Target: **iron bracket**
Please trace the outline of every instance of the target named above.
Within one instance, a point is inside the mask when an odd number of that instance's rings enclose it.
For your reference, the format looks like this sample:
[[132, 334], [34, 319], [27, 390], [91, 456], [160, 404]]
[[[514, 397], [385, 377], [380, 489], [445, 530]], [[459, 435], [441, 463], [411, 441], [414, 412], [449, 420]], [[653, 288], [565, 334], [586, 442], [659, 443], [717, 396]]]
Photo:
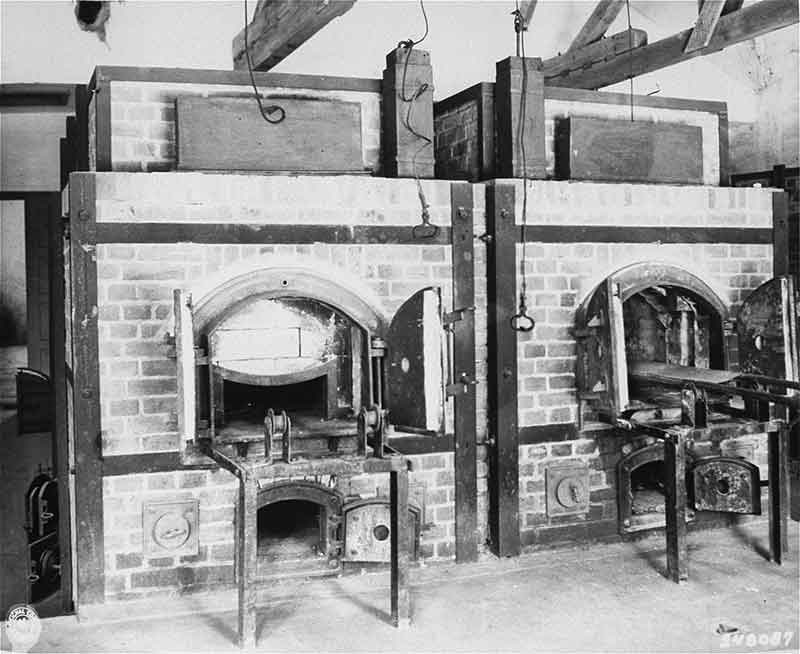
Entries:
[[273, 436], [280, 433], [282, 438], [282, 460], [286, 463], [291, 463], [292, 458], [291, 437], [291, 421], [284, 410], [278, 415], [270, 408], [267, 412], [264, 422], [264, 430], [265, 462], [268, 464], [272, 463], [272, 440]]
[[478, 382], [465, 372], [463, 372], [458, 376], [458, 381], [447, 385], [445, 390], [447, 398], [461, 395], [466, 395], [469, 391], [469, 387], [477, 385]]
[[368, 408], [362, 407], [357, 418], [358, 446], [358, 453], [366, 456], [367, 448], [371, 444], [373, 451], [374, 458], [383, 458], [386, 453], [386, 427], [388, 423], [388, 411], [382, 409], [379, 404], [374, 404]]
[[455, 323], [464, 319], [464, 315], [468, 312], [475, 312], [475, 307], [473, 306], [456, 309], [451, 312], [445, 312], [442, 317], [442, 323], [447, 328]]

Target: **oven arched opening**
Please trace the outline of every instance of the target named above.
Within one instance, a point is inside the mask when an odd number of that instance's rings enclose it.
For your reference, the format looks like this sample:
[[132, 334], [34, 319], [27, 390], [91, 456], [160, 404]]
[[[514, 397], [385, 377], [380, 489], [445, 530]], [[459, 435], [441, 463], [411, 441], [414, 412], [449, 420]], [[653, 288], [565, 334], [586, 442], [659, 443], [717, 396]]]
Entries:
[[259, 491], [257, 504], [258, 556], [266, 571], [290, 567], [296, 564], [307, 571], [309, 562], [318, 561], [321, 571], [338, 567], [341, 553], [341, 520], [344, 498], [340, 492], [316, 482], [301, 480], [272, 483]]
[[673, 265], [653, 262], [633, 265], [618, 271], [601, 282], [580, 306], [576, 314], [575, 334], [578, 346], [577, 378], [582, 419], [593, 421], [599, 419], [613, 420], [630, 411], [680, 407], [679, 394], [666, 398], [662, 389], [642, 382], [642, 378], [682, 368], [725, 369], [728, 364], [725, 328], [728, 313], [725, 304], [709, 285], [692, 273]]
[[[665, 475], [664, 446], [663, 442], [656, 442], [632, 451], [622, 458], [617, 466], [619, 534], [631, 533], [651, 529], [664, 528], [666, 524], [665, 503]], [[694, 512], [691, 510], [686, 511], [687, 520], [694, 520]]]

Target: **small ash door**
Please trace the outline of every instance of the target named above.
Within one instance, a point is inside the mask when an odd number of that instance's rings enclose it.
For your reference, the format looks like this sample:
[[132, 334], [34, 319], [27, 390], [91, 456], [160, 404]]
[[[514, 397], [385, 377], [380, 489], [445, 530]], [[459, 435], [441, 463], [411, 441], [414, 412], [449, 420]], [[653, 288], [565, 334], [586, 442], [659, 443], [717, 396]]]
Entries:
[[691, 502], [696, 510], [749, 514], [761, 514], [759, 467], [739, 457], [720, 457], [712, 456], [698, 459], [693, 463], [691, 471], [691, 482], [688, 487]]
[[798, 360], [795, 287], [791, 276], [782, 276], [771, 279], [760, 286], [748, 296], [741, 306], [736, 323], [738, 342], [739, 368], [743, 374], [762, 375], [794, 381], [798, 381]]
[[443, 333], [441, 299], [441, 289], [432, 287], [420, 290], [403, 303], [394, 316], [387, 333], [388, 354], [386, 371], [387, 401], [390, 422], [400, 431], [427, 432], [438, 432], [442, 430], [444, 417], [443, 406]]

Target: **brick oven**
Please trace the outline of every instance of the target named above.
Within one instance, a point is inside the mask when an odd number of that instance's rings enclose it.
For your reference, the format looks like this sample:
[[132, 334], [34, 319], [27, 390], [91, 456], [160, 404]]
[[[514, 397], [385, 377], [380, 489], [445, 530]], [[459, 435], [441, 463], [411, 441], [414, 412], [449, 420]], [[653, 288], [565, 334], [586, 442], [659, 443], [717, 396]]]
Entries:
[[[423, 385], [410, 396], [419, 403], [404, 410], [390, 394], [401, 392], [397, 383], [382, 390], [378, 367], [418, 374], [418, 362], [401, 349], [386, 350], [394, 331], [402, 330], [392, 318], [425, 322], [418, 345], [441, 368], [443, 335], [440, 304], [451, 300], [450, 245], [438, 243], [364, 243], [347, 236], [347, 220], [360, 227], [371, 222], [379, 233], [412, 226], [417, 193], [413, 181], [364, 178], [286, 178], [226, 175], [101, 173], [73, 179], [72, 194], [79, 183], [94, 187], [97, 229], [117, 233], [108, 240], [101, 236], [96, 248], [100, 390], [104, 460], [162, 452], [189, 452], [202, 439], [264, 457], [266, 411], [287, 412], [292, 422], [292, 457], [303, 458], [353, 453], [358, 449], [356, 416], [374, 403], [396, 406], [396, 427], [388, 442], [395, 445], [404, 427], [413, 429], [414, 447], [432, 449], [454, 418], [443, 401], [441, 380], [430, 374], [415, 378]], [[183, 561], [154, 570], [130, 555], [140, 502], [172, 497], [197, 497], [208, 509], [200, 514], [201, 547], [196, 568], [204, 575], [222, 575], [232, 560], [231, 499], [236, 483], [222, 472], [191, 468], [181, 471], [107, 478], [103, 500], [114, 507], [112, 520], [106, 524], [106, 558], [114, 562], [115, 574], [106, 576], [107, 592], [126, 594], [180, 580], [175, 570]], [[188, 212], [179, 229], [204, 229], [191, 215], [196, 206], [213, 220], [215, 209], [250, 213], [247, 197], [264, 212], [264, 226], [275, 216], [293, 214], [292, 221], [305, 221], [315, 242], [230, 243], [224, 229], [217, 243], [159, 242], [146, 232], [159, 225], [159, 213]], [[424, 557], [449, 558], [452, 553], [452, 453], [421, 454], [412, 478], [412, 500], [431, 525], [423, 534], [419, 549]], [[386, 495], [380, 481], [363, 476], [338, 482], [332, 478], [305, 479], [338, 506], [344, 499]], [[450, 210], [449, 183], [426, 182], [429, 199], [443, 224]], [[322, 219], [344, 225], [340, 242], [319, 242], [314, 223]], [[147, 212], [152, 218], [147, 225], [117, 221], [121, 210], [131, 215]], [[271, 445], [274, 458], [281, 458], [283, 443], [277, 432]], [[402, 307], [417, 309], [412, 318]]]
[[[495, 552], [512, 555], [522, 548], [625, 536], [646, 529], [667, 526], [665, 448], [661, 433], [629, 427], [631, 417], [664, 425], [680, 422], [681, 406], [678, 389], [652, 380], [667, 371], [709, 382], [732, 380], [731, 370], [789, 380], [775, 392], [793, 395], [797, 372], [792, 280], [772, 278], [783, 270], [782, 259], [773, 260], [772, 225], [785, 215], [785, 197], [766, 188], [730, 189], [727, 185], [727, 114], [723, 104], [546, 87], [538, 61], [511, 58], [498, 63], [496, 82], [476, 85], [435, 104], [437, 175], [486, 183], [489, 321], [489, 439], [485, 445], [489, 467], [489, 533]], [[686, 444], [699, 485], [705, 478], [701, 465], [711, 455], [730, 459], [714, 493], [719, 511], [761, 512], [759, 483], [769, 477], [767, 431], [780, 441], [762, 408], [742, 424], [710, 427]], [[723, 517], [694, 497], [680, 520], [706, 521]], [[785, 462], [772, 464], [771, 503], [785, 501]], [[726, 487], [734, 479], [744, 479], [737, 508]], [[536, 327], [513, 332], [521, 316]], [[492, 179], [501, 176], [521, 177], [525, 170], [530, 182]], [[723, 387], [721, 401], [729, 415], [728, 389]], [[775, 445], [774, 456], [785, 458], [784, 445]], [[523, 304], [508, 289], [525, 295]]]
[[[661, 125], [650, 145], [656, 165], [637, 183], [598, 175], [606, 161], [580, 176], [580, 161], [571, 161], [570, 179], [559, 179], [564, 137], [574, 144], [587, 121], [609, 121], [618, 134], [629, 96], [546, 88], [533, 67], [528, 89], [520, 89], [519, 58], [499, 63], [497, 83], [479, 85], [433, 106], [429, 86], [412, 101], [427, 102], [432, 152], [419, 158], [396, 98], [397, 83], [430, 84], [430, 60], [417, 50], [406, 72], [401, 49], [389, 56], [383, 81], [258, 74], [259, 88], [273, 102], [325, 103], [347, 136], [346, 160], [325, 159], [326, 170], [280, 169], [280, 160], [264, 170], [200, 166], [193, 157], [206, 155], [184, 121], [249, 98], [246, 76], [229, 72], [97, 69], [90, 109], [90, 171], [71, 173], [68, 190], [69, 238], [66, 258], [70, 429], [75, 448], [76, 576], [80, 603], [231, 586], [236, 568], [254, 586], [270, 576], [332, 574], [395, 560], [396, 552], [430, 562], [475, 560], [486, 549], [507, 557], [527, 548], [617, 538], [672, 523], [668, 508], [676, 445], [653, 434], [661, 422], [682, 415], [682, 394], [657, 377], [669, 366], [696, 371], [695, 387], [743, 362], [741, 352], [760, 339], [778, 349], [773, 327], [782, 316], [759, 318], [750, 308], [773, 276], [772, 219], [783, 211], [783, 195], [766, 188], [724, 188], [727, 129], [724, 104], [637, 97], [638, 124]], [[780, 414], [748, 419], [744, 405], [738, 429], [707, 428], [684, 443], [692, 462], [712, 454], [733, 462], [723, 477], [699, 470], [697, 479], [718, 489], [741, 472], [756, 480], [773, 478], [772, 498], [785, 474], [768, 447]], [[671, 142], [670, 123], [700, 160], [692, 180], [659, 181], [659, 148]], [[515, 139], [522, 90], [529, 95], [526, 175], [523, 181]], [[783, 368], [748, 372], [796, 381], [797, 367], [786, 357]], [[709, 521], [707, 507], [694, 498], [696, 524]], [[773, 298], [791, 295], [778, 281], [769, 286]], [[760, 510], [759, 481], [747, 507]], [[255, 599], [241, 594], [251, 617]], [[521, 314], [533, 329], [518, 329]]]
[[[621, 434], [608, 419], [637, 410], [663, 419], [680, 413], [680, 403], [668, 402], [669, 409], [657, 409], [658, 398], [650, 397], [635, 373], [660, 362], [706, 369], [725, 369], [736, 352], [730, 319], [741, 312], [742, 302], [771, 277], [771, 246], [767, 241], [772, 210], [771, 192], [753, 189], [703, 188], [543, 182], [530, 182], [526, 271], [530, 312], [537, 324], [533, 332], [518, 335], [502, 365], [516, 366], [519, 474], [519, 537], [521, 546], [546, 546], [578, 540], [613, 538], [632, 531], [664, 525], [663, 446], [647, 434]], [[713, 438], [692, 443], [689, 448], [697, 457], [714, 453], [743, 455], [760, 466], [766, 479], [766, 436], [752, 425], [727, 438], [720, 432]], [[499, 220], [513, 213], [515, 197], [519, 216], [520, 181], [495, 211]], [[736, 242], [723, 242], [735, 232], [715, 225], [741, 223]], [[516, 244], [517, 271], [523, 255], [521, 243]], [[741, 242], [741, 236], [760, 242]], [[522, 221], [516, 217], [517, 234]]]
[[[454, 400], [445, 401], [448, 384], [463, 377], [452, 366], [466, 360], [471, 382], [456, 385], [474, 395], [475, 355], [464, 349], [453, 355], [453, 296], [466, 293], [454, 275], [452, 234], [472, 233], [473, 193], [469, 187], [444, 181], [381, 178], [380, 81], [265, 75], [268, 92], [291, 108], [328, 103], [333, 113], [344, 106], [359, 161], [334, 178], [329, 171], [271, 175], [172, 171], [187, 164], [175, 134], [182, 124], [182, 104], [205, 98], [241, 101], [248, 88], [242, 74], [159, 71], [145, 80], [137, 69], [97, 69], [91, 109], [90, 147], [94, 172], [72, 174], [69, 187], [70, 249], [66, 262], [72, 322], [72, 359], [75, 439], [87, 438], [85, 426], [95, 420], [99, 437], [88, 457], [78, 452], [76, 508], [103, 538], [78, 531], [78, 595], [85, 603], [233, 584], [237, 552], [236, 524], [257, 536], [252, 582], [276, 576], [333, 574], [388, 562], [393, 556], [393, 525], [401, 524], [410, 559], [449, 560], [455, 556]], [[399, 455], [410, 467], [406, 518], [393, 516], [396, 485], [389, 483]], [[260, 467], [258, 485], [243, 504], [241, 466]], [[483, 260], [468, 257], [457, 269], [482, 276]], [[428, 225], [421, 231], [421, 193]], [[79, 482], [95, 474], [100, 487]]]

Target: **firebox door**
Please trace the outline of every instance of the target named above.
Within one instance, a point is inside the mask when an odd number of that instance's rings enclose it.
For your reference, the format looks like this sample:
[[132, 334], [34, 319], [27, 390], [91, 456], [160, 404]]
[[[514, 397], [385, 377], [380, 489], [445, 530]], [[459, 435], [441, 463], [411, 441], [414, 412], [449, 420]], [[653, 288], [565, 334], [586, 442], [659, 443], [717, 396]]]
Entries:
[[761, 511], [759, 467], [739, 457], [721, 457], [712, 456], [696, 459], [691, 469], [691, 483], [687, 486], [690, 502], [696, 510], [725, 512], [760, 515]]
[[[370, 562], [377, 563], [390, 561], [390, 502], [383, 497], [353, 501], [344, 507], [344, 551], [343, 560], [351, 562]], [[417, 558], [420, 530], [421, 508], [409, 503], [409, 527], [407, 536], [410, 546], [409, 551], [413, 553], [413, 559]]]

